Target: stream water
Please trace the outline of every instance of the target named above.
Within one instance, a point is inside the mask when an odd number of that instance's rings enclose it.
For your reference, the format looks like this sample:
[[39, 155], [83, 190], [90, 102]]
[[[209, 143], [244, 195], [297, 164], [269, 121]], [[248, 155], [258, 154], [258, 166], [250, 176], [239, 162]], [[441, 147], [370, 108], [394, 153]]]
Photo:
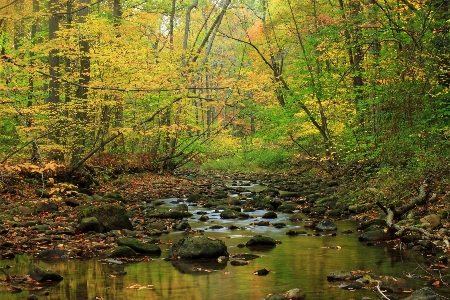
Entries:
[[[195, 215], [189, 222], [193, 229], [203, 229], [205, 236], [221, 239], [225, 242], [231, 254], [248, 253], [261, 255], [246, 266], [233, 266], [229, 263], [220, 263], [200, 260], [187, 262], [175, 261], [165, 261], [170, 245], [160, 245], [163, 251], [162, 255], [148, 262], [136, 262], [119, 265], [106, 264], [99, 259], [83, 260], [69, 260], [62, 262], [48, 262], [40, 261], [29, 255], [19, 255], [13, 260], [1, 260], [0, 266], [11, 265], [8, 274], [26, 274], [30, 264], [34, 263], [60, 273], [64, 279], [61, 283], [49, 285], [45, 290], [50, 294], [45, 296], [43, 291], [26, 291], [16, 294], [0, 292], [0, 299], [26, 299], [32, 292], [41, 299], [56, 300], [86, 300], [100, 296], [107, 300], [182, 299], [264, 299], [269, 293], [283, 293], [292, 288], [299, 288], [307, 294], [306, 299], [360, 299], [364, 297], [377, 298], [373, 291], [365, 288], [354, 292], [338, 288], [338, 283], [327, 282], [327, 276], [330, 272], [344, 270], [371, 270], [374, 274], [404, 277], [402, 272], [407, 272], [426, 275], [426, 271], [420, 268], [422, 256], [419, 252], [394, 251], [391, 244], [368, 246], [358, 242], [357, 223], [348, 220], [336, 221], [338, 228], [337, 236], [324, 235], [320, 236], [287, 236], [286, 232], [290, 229], [313, 233], [312, 229], [304, 228], [302, 221], [290, 222], [287, 214], [278, 214], [277, 222], [284, 222], [287, 226], [282, 229], [264, 226], [254, 226], [250, 224], [256, 219], [260, 220], [264, 211], [251, 212], [252, 218], [247, 220], [222, 220], [218, 213], [198, 207], [190, 207], [190, 211]], [[270, 236], [282, 242], [272, 249], [264, 251], [252, 251], [246, 248], [239, 248], [237, 244], [244, 244], [253, 236], [260, 234]], [[172, 232], [159, 237], [163, 242], [175, 241], [189, 235], [183, 232]], [[199, 222], [197, 211], [207, 211], [210, 218], [208, 222]], [[271, 271], [267, 276], [257, 276], [252, 273], [262, 267]], [[415, 288], [423, 287], [423, 281], [408, 279]], [[230, 231], [227, 227], [232, 224], [246, 229]], [[116, 271], [126, 271], [126, 275], [110, 276]], [[223, 229], [208, 229], [213, 225], [223, 225]], [[173, 199], [164, 199], [165, 205], [172, 205]], [[353, 230], [352, 234], [339, 234], [346, 230]], [[437, 291], [444, 295], [449, 291], [442, 289]], [[340, 246], [339, 250], [328, 248], [331, 246]], [[395, 295], [403, 298], [408, 295]]]

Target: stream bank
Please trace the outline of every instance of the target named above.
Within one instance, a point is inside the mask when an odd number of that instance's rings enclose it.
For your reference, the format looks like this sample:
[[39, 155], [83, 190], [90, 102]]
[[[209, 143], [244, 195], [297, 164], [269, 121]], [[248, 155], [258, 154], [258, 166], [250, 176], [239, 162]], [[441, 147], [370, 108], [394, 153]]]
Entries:
[[[5, 212], [2, 233], [2, 257], [13, 259], [20, 253], [38, 255], [49, 248], [68, 252], [48, 259], [97, 259], [105, 257], [107, 251], [117, 247], [119, 239], [124, 236], [137, 238], [147, 244], [159, 244], [163, 256], [174, 242], [186, 235], [207, 235], [214, 239], [224, 238], [227, 245], [239, 237], [244, 245], [254, 235], [265, 235], [274, 236], [283, 243], [277, 249], [286, 246], [286, 237], [296, 245], [295, 239], [319, 237], [323, 240], [344, 237], [342, 244], [330, 242], [323, 243], [320, 249], [339, 251], [346, 248], [344, 240], [352, 238], [363, 247], [378, 246], [379, 240], [362, 243], [356, 241], [358, 236], [356, 219], [360, 219], [363, 205], [349, 204], [339, 196], [339, 181], [290, 175], [284, 176], [265, 174], [246, 174], [229, 176], [219, 175], [194, 176], [190, 174], [179, 174], [175, 176], [160, 176], [152, 174], [142, 174], [137, 177], [125, 176], [114, 182], [103, 185], [101, 189], [84, 193], [74, 187], [53, 185], [45, 187], [49, 192], [49, 198], [17, 197], [14, 203], [1, 202]], [[338, 223], [338, 230], [318, 231], [316, 227], [319, 221], [324, 219]], [[107, 212], [103, 217], [110, 222], [106, 224], [100, 215], [96, 214], [97, 223], [88, 223], [84, 229], [80, 226], [86, 218], [92, 218], [93, 211]], [[151, 254], [127, 258], [125, 262], [145, 262]], [[111, 217], [123, 214], [126, 220], [111, 224]], [[400, 246], [399, 240], [381, 247], [394, 248]], [[426, 267], [437, 266], [439, 261], [429, 260]], [[433, 245], [423, 249], [435, 254], [437, 250]], [[299, 259], [291, 252], [286, 256], [290, 261]], [[350, 222], [347, 229], [342, 229], [338, 222]], [[284, 292], [292, 288], [302, 288], [300, 284], [288, 287]], [[217, 268], [200, 267], [200, 270], [217, 270]], [[333, 259], [347, 259], [339, 253]], [[312, 240], [303, 240], [301, 244], [309, 245]], [[109, 209], [120, 208], [116, 211], [105, 210], [107, 204]], [[335, 269], [329, 272], [340, 271], [337, 264]], [[319, 247], [315, 246], [310, 250], [318, 251]], [[311, 264], [313, 260], [309, 259], [304, 263]], [[183, 274], [190, 273], [183, 267]], [[319, 279], [326, 282], [326, 275]], [[230, 246], [239, 249], [239, 244]], [[356, 271], [351, 267], [346, 271]], [[326, 258], [321, 264], [329, 262]]]

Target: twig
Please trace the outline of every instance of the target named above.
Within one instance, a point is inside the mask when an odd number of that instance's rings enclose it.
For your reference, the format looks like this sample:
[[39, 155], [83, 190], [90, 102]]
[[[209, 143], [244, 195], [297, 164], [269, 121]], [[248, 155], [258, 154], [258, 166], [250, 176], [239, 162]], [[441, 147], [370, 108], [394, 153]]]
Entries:
[[381, 291], [380, 286], [380, 282], [382, 281], [378, 281], [377, 286], [376, 285], [377, 290], [380, 294], [382, 297], [382, 299], [385, 299], [390, 300], [390, 298], [389, 298]]

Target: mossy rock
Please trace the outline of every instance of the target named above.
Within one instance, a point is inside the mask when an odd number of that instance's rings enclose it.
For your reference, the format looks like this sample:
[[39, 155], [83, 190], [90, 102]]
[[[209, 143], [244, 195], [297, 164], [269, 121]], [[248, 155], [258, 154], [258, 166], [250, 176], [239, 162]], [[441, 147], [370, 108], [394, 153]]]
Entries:
[[297, 191], [284, 191], [280, 193], [280, 197], [283, 198], [297, 197], [301, 197], [301, 193]]
[[193, 193], [188, 196], [186, 201], [190, 203], [195, 202], [199, 202], [197, 201], [201, 200], [202, 196], [200, 194], [196, 193]]
[[321, 198], [316, 201], [316, 205], [321, 206], [329, 207], [333, 209], [336, 208], [336, 203], [338, 199], [334, 197], [323, 197], [325, 198]]
[[278, 216], [275, 212], [271, 211], [267, 211], [269, 212], [264, 213], [262, 217], [262, 218], [269, 219], [274, 219], [278, 217]]
[[220, 217], [223, 219], [233, 219], [238, 218], [240, 213], [234, 210], [230, 209], [225, 209], [225, 210], [221, 212]]
[[51, 196], [49, 191], [43, 188], [37, 188], [39, 189], [35, 189], [35, 195], [41, 198], [50, 198]]
[[317, 207], [312, 207], [310, 210], [309, 214], [312, 215], [323, 215], [327, 212], [328, 208], [327, 207], [319, 206]]
[[31, 278], [39, 282], [45, 282], [50, 281], [59, 282], [63, 280], [63, 278], [61, 275], [54, 271], [45, 269], [39, 266], [35, 265], [34, 265], [32, 266], [31, 266], [28, 272]]
[[255, 236], [249, 240], [246, 244], [247, 247], [260, 246], [275, 246], [276, 244], [276, 240], [271, 237], [259, 235], [257, 236]]
[[220, 240], [212, 239], [205, 237], [187, 237], [180, 240], [173, 245], [169, 252], [169, 256], [184, 259], [211, 258], [217, 258], [220, 256], [228, 256], [227, 247], [224, 242]]
[[382, 219], [372, 219], [361, 223], [358, 229], [366, 231], [387, 227], [387, 225], [386, 220]]
[[303, 217], [304, 216], [300, 213], [295, 213], [291, 215], [290, 214], [289, 219], [291, 221], [302, 221]]
[[151, 212], [147, 214], [147, 217], [152, 218], [162, 218], [166, 219], [167, 218], [174, 219], [178, 219], [187, 218], [193, 216], [193, 214], [187, 211], [172, 210], [164, 209], [161, 208]]
[[127, 246], [139, 253], [143, 253], [148, 254], [146, 253], [160, 255], [162, 251], [160, 247], [159, 246], [154, 244], [144, 243], [134, 238], [119, 238], [116, 243], [120, 246]]
[[74, 253], [68, 250], [52, 249], [48, 249], [41, 251], [37, 256], [38, 259], [46, 260], [50, 260], [65, 259], [72, 258], [76, 256]]
[[126, 199], [118, 192], [110, 192], [103, 196], [105, 197], [102, 198], [109, 199], [110, 199], [118, 201], [125, 203], [126, 201]]
[[83, 218], [77, 227], [77, 232], [86, 233], [90, 231], [95, 231], [93, 232], [101, 233], [103, 232], [103, 228], [100, 223], [96, 217], [86, 217], [88, 218]]
[[285, 203], [281, 205], [280, 205], [277, 210], [281, 212], [290, 213], [291, 213], [296, 210], [297, 210], [297, 204], [293, 203]]
[[213, 198], [216, 199], [224, 199], [228, 197], [228, 194], [226, 193], [218, 193], [214, 195]]
[[327, 210], [325, 213], [325, 215], [329, 216], [333, 216], [336, 217], [341, 215], [342, 213], [343, 212], [339, 209], [329, 209], [331, 210]]
[[105, 256], [111, 258], [126, 258], [135, 257], [137, 254], [133, 249], [127, 246], [119, 246], [115, 248], [107, 251], [105, 252]]
[[133, 227], [129, 219], [127, 210], [124, 206], [116, 204], [104, 204], [100, 206], [81, 206], [77, 207], [79, 223], [83, 218], [92, 217], [98, 218], [97, 219], [103, 228], [103, 232], [108, 232], [112, 230], [122, 230], [124, 229], [133, 230]]
[[359, 241], [364, 242], [371, 241], [369, 242], [378, 241], [382, 241], [391, 240], [396, 238], [395, 234], [389, 230], [379, 229], [375, 229], [377, 230], [372, 230], [363, 232], [359, 237]]

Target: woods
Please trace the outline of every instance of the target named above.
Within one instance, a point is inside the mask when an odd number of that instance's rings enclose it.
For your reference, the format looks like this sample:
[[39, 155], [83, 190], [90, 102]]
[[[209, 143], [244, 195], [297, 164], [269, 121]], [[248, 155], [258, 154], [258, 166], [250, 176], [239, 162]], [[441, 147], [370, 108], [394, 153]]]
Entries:
[[[426, 168], [448, 154], [450, 102], [448, 96], [449, 68], [448, 5], [446, 1], [295, 1], [197, 1], [44, 1], [13, 0], [0, 2], [1, 51], [0, 160], [3, 165], [31, 163], [42, 168], [52, 160], [65, 165], [71, 174], [85, 165], [102, 164], [124, 169], [172, 170], [184, 165], [222, 158], [229, 153], [243, 153], [267, 149], [285, 160], [320, 158], [346, 163], [370, 161], [383, 166]], [[271, 157], [264, 157], [265, 165], [270, 165]]]
[[[414, 291], [406, 285], [392, 287], [385, 282], [403, 272], [408, 279], [431, 279], [433, 288], [450, 284], [441, 271], [448, 270], [450, 219], [450, 113], [449, 0], [147, 0], [0, 0], [0, 260], [15, 259], [14, 265], [29, 265], [29, 258], [77, 259], [84, 264], [72, 264], [71, 283], [61, 287], [61, 295], [72, 295], [75, 299], [106, 296], [113, 289], [117, 299], [139, 297], [134, 291], [145, 286], [156, 293], [140, 297], [184, 298], [189, 290], [191, 299], [258, 299], [294, 283], [293, 289], [276, 296], [282, 298], [296, 290], [304, 298], [297, 285], [303, 283], [312, 297], [340, 299], [341, 290], [379, 293], [379, 298], [387, 299], [384, 289], [396, 294]], [[126, 273], [105, 273], [106, 269], [126, 262], [149, 263], [153, 259], [141, 253], [167, 253], [168, 245], [180, 246], [171, 239], [201, 234], [205, 246], [225, 237], [232, 252], [248, 246], [242, 239], [268, 232], [271, 252], [247, 277], [240, 274], [250, 261], [226, 264], [237, 257], [222, 248], [210, 266], [184, 265], [176, 251], [151, 263], [157, 266], [136, 268], [129, 285], [112, 278]], [[34, 291], [34, 282], [13, 280], [5, 265], [0, 292]], [[408, 268], [402, 265], [394, 273], [391, 266], [417, 250], [423, 260]], [[340, 283], [332, 291], [325, 271], [337, 272]], [[88, 259], [107, 257], [94, 269]], [[277, 281], [264, 282], [264, 275], [274, 276]], [[133, 297], [123, 292], [125, 286], [133, 290]], [[426, 275], [413, 274], [419, 265]], [[136, 281], [150, 274], [145, 283]]]

